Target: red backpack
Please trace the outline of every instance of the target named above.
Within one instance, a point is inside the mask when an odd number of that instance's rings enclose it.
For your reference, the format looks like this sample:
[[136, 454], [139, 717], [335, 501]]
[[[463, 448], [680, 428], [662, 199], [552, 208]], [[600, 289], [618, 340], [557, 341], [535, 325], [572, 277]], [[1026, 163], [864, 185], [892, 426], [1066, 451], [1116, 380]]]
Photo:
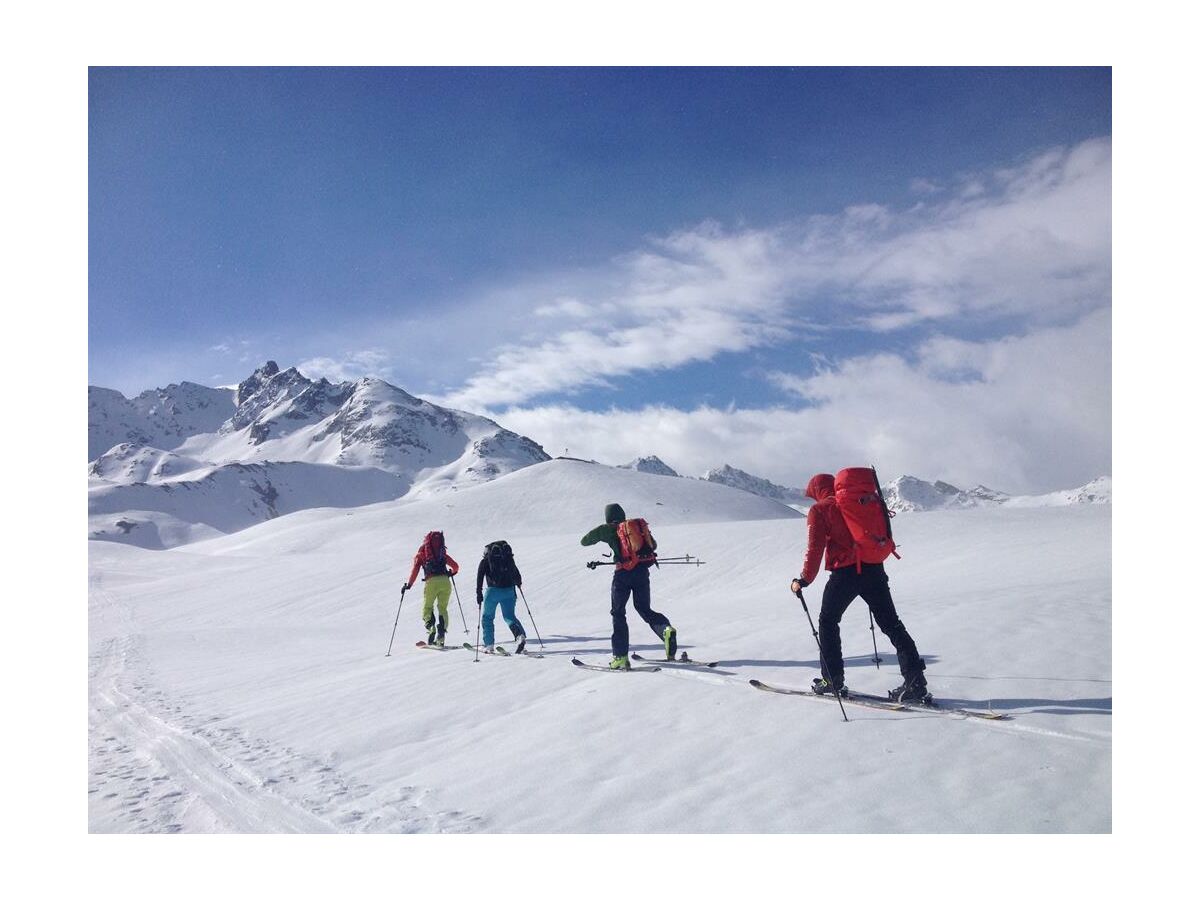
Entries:
[[644, 518], [626, 519], [616, 527], [622, 558], [615, 563], [618, 569], [629, 571], [644, 562], [656, 562], [656, 543]]
[[887, 508], [874, 467], [866, 468], [844, 468], [835, 477], [835, 502], [854, 540], [856, 557], [859, 571], [862, 563], [883, 563], [891, 554], [899, 558], [893, 538], [890, 520], [894, 513]]
[[422, 568], [426, 577], [448, 574], [448, 570], [445, 561], [446, 551], [443, 533], [439, 531], [430, 531], [425, 537], [422, 544], [425, 560]]

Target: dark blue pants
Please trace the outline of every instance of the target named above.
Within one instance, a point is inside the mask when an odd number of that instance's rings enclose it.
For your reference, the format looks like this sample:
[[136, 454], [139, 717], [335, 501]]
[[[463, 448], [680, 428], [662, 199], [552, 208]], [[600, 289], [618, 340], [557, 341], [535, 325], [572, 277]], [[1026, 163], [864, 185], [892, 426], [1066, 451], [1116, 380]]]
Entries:
[[626, 618], [626, 606], [632, 593], [634, 609], [661, 639], [664, 629], [671, 624], [667, 617], [650, 608], [650, 594], [649, 565], [642, 564], [630, 571], [615, 570], [611, 587], [611, 611], [613, 623], [612, 650], [614, 657], [628, 656], [629, 634]]
[[852, 601], [860, 596], [864, 599], [880, 628], [896, 649], [899, 666], [906, 682], [926, 668], [914, 642], [897, 614], [890, 591], [887, 575], [882, 564], [864, 564], [860, 574], [854, 566], [832, 570], [825, 586], [819, 618], [819, 639], [823, 657], [822, 674], [829, 682], [840, 683], [845, 675], [840, 634], [840, 620]]

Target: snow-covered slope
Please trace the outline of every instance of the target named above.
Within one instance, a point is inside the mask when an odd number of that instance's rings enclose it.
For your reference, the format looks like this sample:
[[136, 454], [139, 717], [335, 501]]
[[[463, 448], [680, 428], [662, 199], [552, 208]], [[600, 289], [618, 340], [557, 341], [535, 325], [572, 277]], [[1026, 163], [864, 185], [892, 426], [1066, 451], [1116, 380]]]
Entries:
[[113, 483], [92, 479], [89, 488], [89, 539], [125, 542], [149, 549], [161, 549], [232, 532], [303, 509], [357, 507], [400, 497], [408, 483], [393, 474], [369, 467], [356, 468], [298, 463], [262, 463], [246, 465], [237, 463], [193, 469], [180, 478], [153, 483], [139, 482]]
[[1112, 476], [1102, 476], [1081, 487], [1042, 495], [1011, 497], [1007, 502], [1013, 506], [1024, 507], [1057, 506], [1085, 504], [1112, 504]]
[[790, 488], [778, 485], [766, 479], [755, 476], [727, 464], [717, 469], [709, 470], [700, 476], [701, 480], [722, 484], [785, 503], [811, 503], [804, 495], [804, 490], [799, 488]]
[[654, 454], [648, 457], [640, 457], [620, 467], [626, 468], [649, 474], [678, 477], [678, 473]]
[[126, 442], [114, 446], [92, 462], [88, 467], [89, 485], [155, 483], [189, 478], [211, 469], [211, 465], [201, 460], [183, 456], [151, 446]]
[[[579, 536], [601, 522], [606, 504], [619, 502], [628, 516], [646, 518], [665, 556], [691, 552], [658, 536], [662, 527], [679, 524], [803, 518], [801, 514], [784, 505], [730, 488], [689, 479], [664, 478], [600, 464], [557, 458], [486, 483], [427, 498], [407, 497], [397, 502], [341, 513], [323, 509], [301, 512], [193, 549], [203, 553], [257, 551], [267, 545], [295, 553], [355, 545], [364, 529], [383, 535], [406, 535], [401, 553], [411, 555], [420, 537], [428, 530], [444, 530], [452, 556], [456, 547], [482, 545], [513, 533], [561, 537], [563, 533]], [[466, 527], [456, 534], [452, 523], [464, 523]], [[582, 551], [594, 555], [605, 547]]]
[[[1005, 711], [1013, 721], [994, 723], [848, 707], [849, 725], [832, 702], [766, 694], [748, 687], [748, 678], [802, 687], [818, 672], [817, 650], [788, 583], [801, 563], [805, 522], [780, 506], [721, 486], [558, 460], [451, 493], [352, 510], [308, 510], [165, 553], [94, 540], [89, 546], [89, 827], [92, 832], [331, 831], [452, 832], [1111, 832], [1111, 507], [1097, 503], [1028, 510], [1001, 505], [906, 517], [898, 537], [905, 558], [887, 564], [897, 605], [929, 666], [930, 687], [945, 703]], [[571, 656], [602, 664], [609, 656], [609, 575], [583, 566], [595, 553], [578, 542], [614, 499], [650, 521], [664, 550], [700, 555], [707, 565], [653, 571], [653, 605], [671, 618], [693, 657], [722, 661], [715, 670], [665, 669], [653, 674], [596, 673], [573, 668]], [[451, 600], [452, 639], [474, 638], [473, 571], [484, 542], [503, 536], [512, 543], [525, 580], [518, 614], [544, 659], [474, 658], [467, 650], [420, 651], [420, 595], [410, 593], [398, 610], [399, 589], [422, 534], [441, 527], [464, 571], [457, 580], [465, 616]], [[854, 603], [841, 630], [850, 685], [876, 693], [898, 682], [894, 653], [879, 634], [884, 663], [875, 669], [865, 608]], [[659, 656], [662, 645], [630, 608], [632, 649]], [[815, 614], [824, 576], [808, 593]]]

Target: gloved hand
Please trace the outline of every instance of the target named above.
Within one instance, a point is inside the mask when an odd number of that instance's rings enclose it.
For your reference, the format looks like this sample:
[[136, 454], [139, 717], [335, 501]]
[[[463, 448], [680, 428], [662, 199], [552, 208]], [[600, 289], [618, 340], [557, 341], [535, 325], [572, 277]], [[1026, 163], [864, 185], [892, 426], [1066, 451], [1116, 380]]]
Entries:
[[483, 597], [482, 594], [477, 594], [476, 601], [477, 599], [477, 606], [481, 606], [483, 601]]
[[797, 578], [792, 580], [791, 585], [791, 589], [794, 594], [799, 597], [802, 589], [809, 586], [810, 582], [809, 582], [803, 578]]
[[407, 582], [405, 582], [402, 588], [402, 591], [406, 592], [408, 590], [412, 587], [411, 583]]

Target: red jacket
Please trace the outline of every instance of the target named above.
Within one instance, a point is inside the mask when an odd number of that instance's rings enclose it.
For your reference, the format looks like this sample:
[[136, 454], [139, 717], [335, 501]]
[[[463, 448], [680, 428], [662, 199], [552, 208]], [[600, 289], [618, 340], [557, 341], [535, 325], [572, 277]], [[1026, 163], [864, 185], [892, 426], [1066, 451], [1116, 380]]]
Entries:
[[[419, 571], [427, 560], [426, 550], [423, 544], [415, 556], [413, 562], [413, 566], [407, 582], [410, 586], [414, 584]], [[447, 552], [444, 560], [451, 576], [456, 576], [459, 570], [459, 566]]]
[[835, 502], [834, 489], [834, 476], [830, 474], [817, 474], [810, 480], [805, 495], [817, 501], [807, 513], [808, 529], [808, 545], [801, 577], [811, 584], [819, 571], [822, 553], [825, 555], [825, 568], [829, 570], [856, 565], [855, 542]]

